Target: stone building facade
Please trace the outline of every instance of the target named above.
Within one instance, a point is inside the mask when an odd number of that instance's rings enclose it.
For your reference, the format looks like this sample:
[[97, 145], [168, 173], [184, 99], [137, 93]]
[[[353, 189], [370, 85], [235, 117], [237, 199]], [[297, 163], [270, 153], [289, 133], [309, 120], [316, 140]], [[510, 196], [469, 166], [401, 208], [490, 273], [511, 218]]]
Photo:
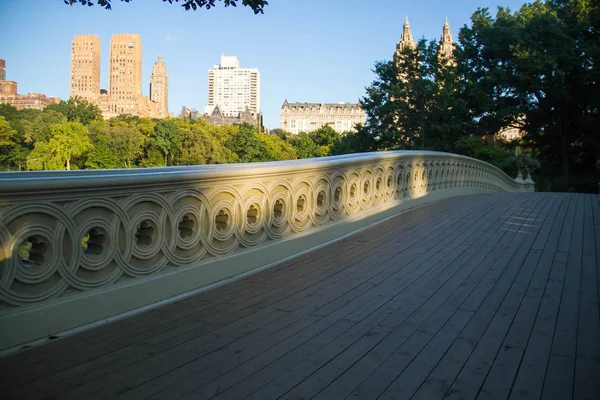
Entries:
[[218, 106], [221, 113], [228, 117], [236, 117], [247, 109], [256, 114], [260, 114], [260, 74], [257, 68], [240, 68], [240, 64], [238, 58], [234, 56], [228, 56], [222, 55], [220, 64], [210, 69], [208, 75], [208, 103], [205, 107], [204, 112], [205, 115], [211, 115], [214, 109]]
[[262, 114], [253, 112], [248, 108], [247, 108], [236, 116], [230, 116], [226, 114], [221, 112], [219, 106], [216, 106], [211, 114], [205, 116], [211, 124], [218, 126], [239, 124], [246, 123], [252, 125], [256, 127], [261, 131], [264, 129], [262, 119]]
[[364, 110], [356, 103], [289, 103], [286, 98], [281, 108], [280, 115], [280, 127], [284, 130], [296, 134], [303, 132], [312, 132], [326, 125], [330, 126], [338, 132], [356, 132], [355, 124], [364, 124], [366, 117]]
[[47, 105], [60, 103], [60, 99], [55, 97], [48, 97], [43, 94], [34, 93], [24, 94], [18, 94], [17, 86], [17, 82], [5, 80], [6, 76], [6, 64], [5, 60], [0, 60], [0, 87], [0, 104], [7, 104], [11, 105], [19, 110], [26, 109], [36, 109], [40, 110], [44, 109]]

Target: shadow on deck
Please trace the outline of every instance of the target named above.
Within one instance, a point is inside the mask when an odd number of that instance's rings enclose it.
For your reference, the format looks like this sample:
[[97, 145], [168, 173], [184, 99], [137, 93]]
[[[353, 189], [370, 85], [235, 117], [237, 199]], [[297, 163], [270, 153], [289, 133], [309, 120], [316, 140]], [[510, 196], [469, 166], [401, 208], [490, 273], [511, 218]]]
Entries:
[[0, 359], [0, 399], [196, 399], [357, 398], [434, 399], [513, 398], [600, 399], [600, 315], [599, 311], [600, 195], [533, 193], [523, 194], [505, 193], [454, 198], [409, 211], [369, 229], [275, 267], [193, 297]]

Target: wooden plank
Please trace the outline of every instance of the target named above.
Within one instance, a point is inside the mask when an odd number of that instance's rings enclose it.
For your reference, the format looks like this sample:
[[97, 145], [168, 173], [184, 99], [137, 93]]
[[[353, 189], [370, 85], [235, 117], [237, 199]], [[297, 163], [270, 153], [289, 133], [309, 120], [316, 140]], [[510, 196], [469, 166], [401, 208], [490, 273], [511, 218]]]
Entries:
[[[265, 362], [259, 357], [255, 358], [231, 371], [221, 378], [230, 380], [228, 383], [229, 387], [225, 391], [218, 394], [218, 398], [222, 400], [231, 399], [241, 399], [250, 395], [272, 381], [276, 382], [278, 378], [283, 372], [287, 371], [307, 357], [319, 351], [333, 340], [341, 335], [353, 327], [355, 323], [351, 321], [343, 319], [294, 349], [283, 356], [274, 360], [263, 368], [259, 367]], [[267, 353], [267, 357], [272, 356]]]
[[448, 391], [455, 378], [463, 367], [464, 363], [469, 357], [476, 345], [476, 341], [473, 341], [457, 338], [448, 351], [422, 384], [411, 399], [416, 400], [422, 400], [441, 399]]
[[[479, 306], [475, 307], [476, 313], [467, 326], [461, 333], [461, 338], [480, 341], [452, 385], [448, 392], [448, 398], [473, 398], [477, 395], [497, 354], [514, 315], [517, 310], [534, 268], [540, 256], [539, 250], [529, 250], [535, 240], [534, 234], [522, 238], [519, 246], [514, 253], [507, 253], [514, 257], [500, 259], [494, 264], [500, 266], [504, 265], [497, 281], [488, 284], [489, 296], [476, 296], [486, 298]], [[541, 214], [539, 206], [531, 209], [531, 215]]]
[[555, 355], [551, 355], [549, 361], [542, 393], [542, 399], [555, 400], [561, 400], [573, 398], [573, 379], [575, 371], [575, 359], [571, 357]]
[[[385, 390], [385, 386], [382, 389], [382, 385], [391, 383], [382, 380], [378, 373], [375, 373], [368, 379], [356, 390], [351, 394], [356, 398], [360, 398], [363, 396], [370, 396], [373, 394], [379, 394], [381, 389]], [[447, 321], [445, 331], [451, 332], [454, 331], [460, 331], [468, 321], [472, 314], [468, 312], [455, 313], [454, 317]], [[420, 323], [406, 324], [407, 327], [413, 326], [413, 330], [415, 325], [418, 327]], [[405, 334], [411, 333], [408, 330], [399, 330]], [[386, 366], [385, 369], [390, 369], [390, 366]], [[385, 365], [385, 362], [382, 367]]]
[[[525, 349], [535, 322], [536, 318], [553, 266], [553, 262], [555, 258], [556, 246], [564, 223], [564, 219], [566, 215], [566, 206], [561, 198], [559, 203], [554, 205], [551, 215], [553, 214], [555, 218], [549, 218], [544, 222], [544, 226], [549, 227], [548, 233], [545, 237], [546, 242], [542, 243], [538, 241], [539, 235], [531, 249], [542, 250], [542, 254], [537, 267], [518, 312], [504, 341], [505, 346], [520, 348]], [[561, 277], [561, 286], [558, 293], [562, 290], [562, 274]], [[549, 220], [551, 225], [546, 225]], [[536, 242], [538, 245], [536, 249]]]
[[[384, 399], [411, 398], [428, 376], [453, 343], [459, 333], [448, 330], [441, 330], [423, 349], [415, 359], [404, 370], [385, 391], [379, 398]], [[324, 400], [328, 397], [322, 397]]]
[[533, 328], [532, 333], [528, 341], [525, 353], [513, 386], [511, 398], [539, 398], [543, 388], [547, 365], [550, 358], [550, 352], [559, 311], [564, 275], [566, 269], [567, 253], [557, 253], [552, 265], [551, 271]]
[[497, 354], [489, 373], [484, 382], [482, 387], [479, 392], [477, 398], [481, 400], [502, 399], [507, 399], [510, 393], [515, 376], [524, 351], [523, 349], [505, 346], [501, 346], [500, 350]]
[[[351, 379], [353, 382], [354, 378], [348, 378], [348, 375], [353, 375], [351, 374], [346, 374], [345, 372], [344, 376], [344, 380], [345, 380]], [[364, 358], [360, 360], [361, 364], [366, 358]], [[362, 374], [364, 372], [360, 371], [359, 370], [358, 374]], [[351, 370], [355, 370], [354, 365], [351, 369]], [[443, 271], [444, 272], [445, 272], [449, 269], [448, 268]], [[438, 277], [440, 276], [438, 273]], [[357, 365], [359, 364], [355, 364], [355, 366]], [[486, 231], [487, 233], [487, 230]], [[439, 286], [439, 283], [438, 284]]]
[[587, 357], [580, 356], [576, 358], [575, 367], [575, 372], [573, 398], [575, 399], [590, 400], [596, 400], [600, 399], [600, 360]]

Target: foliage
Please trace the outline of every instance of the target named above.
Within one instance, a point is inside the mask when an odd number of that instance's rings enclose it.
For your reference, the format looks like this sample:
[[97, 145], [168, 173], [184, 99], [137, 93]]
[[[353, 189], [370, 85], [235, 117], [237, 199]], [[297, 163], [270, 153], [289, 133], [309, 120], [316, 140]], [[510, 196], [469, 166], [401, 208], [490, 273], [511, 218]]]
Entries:
[[348, 132], [341, 135], [339, 140], [334, 145], [331, 151], [333, 155], [337, 155], [364, 152], [375, 150], [374, 136], [363, 126], [359, 125], [356, 133]]
[[9, 153], [15, 145], [13, 138], [16, 132], [12, 128], [10, 124], [4, 116], [0, 116], [0, 162], [5, 163], [9, 157]]
[[331, 154], [331, 148], [338, 142], [340, 138], [340, 134], [334, 130], [330, 125], [325, 125], [313, 132], [309, 133], [309, 136], [312, 140], [319, 148], [319, 156], [326, 156]]
[[274, 135], [269, 135], [262, 133], [258, 133], [258, 138], [264, 145], [266, 149], [266, 160], [283, 160], [294, 159], [299, 158], [296, 149], [289, 143]]
[[[195, 10], [204, 8], [209, 9], [216, 6], [215, 0], [181, 0], [181, 5], [186, 11], [190, 10]], [[241, 0], [241, 5], [250, 7], [253, 10], [255, 14], [264, 13], [264, 6], [268, 5], [268, 2], [264, 0]], [[64, 0], [64, 3], [68, 5], [79, 4], [86, 6], [94, 6], [94, 0]], [[96, 3], [100, 6], [108, 10], [112, 9], [111, 0], [96, 0]], [[240, 0], [218, 0], [223, 2], [226, 7], [231, 6], [236, 8]], [[179, 3], [180, 0], [163, 0], [163, 2], [169, 2], [170, 4]], [[124, 2], [128, 3], [132, 0], [120, 0]]]
[[268, 161], [267, 154], [267, 148], [264, 142], [260, 138], [251, 125], [245, 124], [241, 124], [239, 127], [238, 132], [229, 138], [225, 144], [227, 148], [238, 155], [240, 162], [255, 162]]
[[291, 145], [295, 148], [297, 152], [298, 158], [308, 158], [319, 157], [321, 154], [319, 147], [308, 134], [304, 132], [300, 132], [300, 133], [296, 135], [292, 135], [288, 140]]
[[82, 124], [78, 122], [64, 122], [52, 125], [51, 134], [49, 141], [40, 141], [35, 143], [33, 151], [27, 157], [27, 165], [28, 169], [36, 170], [47, 169], [71, 169], [71, 158], [82, 155], [92, 147], [87, 128]]
[[168, 166], [168, 156], [177, 151], [176, 143], [177, 144], [178, 131], [176, 126], [171, 120], [162, 120], [155, 126], [153, 131], [150, 134], [150, 142], [152, 146], [161, 152], [164, 158], [164, 166]]
[[[374, 139], [364, 143], [374, 150], [409, 149], [426, 149], [452, 151], [454, 142], [462, 135], [472, 129], [473, 123], [466, 103], [462, 95], [463, 89], [457, 67], [440, 59], [437, 52], [438, 42], [421, 39], [414, 48], [405, 45], [394, 61], [376, 62], [374, 71], [377, 76], [360, 102], [367, 115], [367, 124], [359, 132], [370, 134]], [[368, 148], [359, 148], [361, 152]]]
[[454, 147], [456, 152], [460, 154], [479, 159], [501, 168], [510, 166], [505, 162], [511, 155], [511, 151], [496, 143], [487, 143], [483, 138], [474, 136], [461, 136], [455, 143]]
[[[394, 60], [375, 63], [376, 78], [360, 102], [367, 115], [367, 124], [358, 132], [371, 136], [372, 140], [361, 143], [355, 138], [343, 138], [344, 144], [338, 144], [335, 152], [399, 149], [427, 149], [467, 153], [490, 161], [497, 165], [508, 149], [503, 145], [496, 146], [484, 144], [478, 137], [493, 135], [505, 127], [516, 127], [525, 133], [520, 145], [529, 150], [529, 155], [540, 162], [540, 175], [548, 179], [560, 179], [564, 190], [596, 190], [594, 166], [600, 150], [600, 137], [596, 132], [599, 121], [600, 92], [597, 88], [600, 72], [597, 64], [600, 54], [600, 4], [593, 0], [550, 0], [524, 4], [516, 13], [500, 7], [493, 18], [487, 9], [478, 9], [471, 18], [471, 24], [461, 29], [454, 53], [455, 62], [439, 59], [436, 41], [420, 40], [415, 48], [406, 46]], [[575, 188], [570, 185], [570, 180], [579, 182]], [[546, 187], [559, 188], [555, 183]]]
[[101, 119], [102, 115], [100, 109], [95, 105], [82, 98], [76, 97], [66, 101], [62, 101], [58, 104], [52, 104], [46, 107], [44, 111], [55, 111], [64, 115], [69, 122], [79, 122], [86, 125], [95, 120]]
[[14, 144], [12, 138], [15, 132], [12, 128], [7, 120], [2, 116], [0, 116], [0, 149], [8, 147], [12, 147]]
[[179, 131], [178, 140], [178, 145], [179, 151], [176, 160], [177, 165], [216, 164], [236, 162], [238, 158], [236, 154], [226, 147], [224, 138], [228, 137], [228, 133], [219, 132], [221, 128], [215, 127], [201, 120], [194, 122], [187, 119], [177, 119], [175, 122]]
[[[526, 132], [523, 143], [541, 163], [541, 174], [562, 180], [563, 190], [572, 190], [569, 181], [594, 180], [593, 166], [600, 151], [600, 138], [595, 131], [599, 121], [598, 112], [600, 97], [597, 87], [600, 71], [597, 62], [600, 51], [600, 32], [598, 23], [600, 3], [590, 0], [551, 0], [523, 5], [516, 13], [500, 7], [494, 19], [486, 9], [479, 10], [472, 16], [472, 26], [463, 28], [460, 36], [464, 51], [463, 64], [468, 67], [464, 79], [470, 86], [470, 104], [478, 118], [490, 129], [503, 125], [521, 126]], [[579, 190], [596, 190], [595, 185], [579, 185]]]

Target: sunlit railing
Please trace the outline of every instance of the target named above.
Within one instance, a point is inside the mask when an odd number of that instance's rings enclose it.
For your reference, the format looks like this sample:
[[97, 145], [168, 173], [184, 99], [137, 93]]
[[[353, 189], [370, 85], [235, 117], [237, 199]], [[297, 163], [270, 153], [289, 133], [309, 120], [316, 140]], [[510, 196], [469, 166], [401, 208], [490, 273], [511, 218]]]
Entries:
[[[0, 316], [17, 314], [31, 307], [67, 300], [72, 301], [88, 293], [99, 293], [121, 285], [128, 285], [189, 268], [199, 268], [223, 256], [240, 253], [312, 232], [360, 215], [372, 215], [406, 201], [437, 193], [459, 194], [468, 188], [483, 192], [514, 191], [533, 191], [533, 185], [514, 181], [497, 168], [478, 160], [446, 153], [397, 151], [268, 163], [116, 170], [26, 172], [0, 173]], [[224, 271], [215, 280], [234, 275]], [[149, 297], [146, 303], [162, 299]]]

